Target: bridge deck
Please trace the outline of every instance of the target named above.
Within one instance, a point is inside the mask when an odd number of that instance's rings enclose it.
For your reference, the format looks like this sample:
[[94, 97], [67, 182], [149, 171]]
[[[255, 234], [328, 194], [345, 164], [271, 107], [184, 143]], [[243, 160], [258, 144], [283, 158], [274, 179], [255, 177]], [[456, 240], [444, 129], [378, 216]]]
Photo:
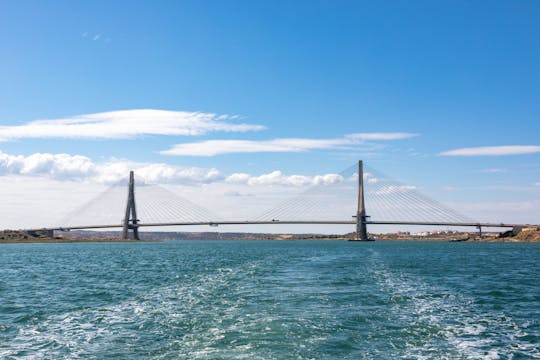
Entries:
[[[271, 221], [225, 221], [203, 222], [178, 222], [156, 223], [139, 223], [136, 225], [131, 225], [131, 227], [156, 227], [179, 226], [208, 226], [231, 225], [323, 225], [355, 225], [357, 221], [351, 220], [336, 221], [334, 220], [310, 221], [299, 221], [273, 220]], [[505, 228], [532, 226], [537, 226], [539, 225], [523, 224], [489, 223], [478, 223], [470, 222], [466, 223], [440, 222], [421, 222], [399, 221], [365, 221], [366, 225], [383, 225], [428, 226], [468, 227]], [[65, 231], [74, 230], [95, 229], [118, 228], [122, 228], [124, 224], [103, 224], [99, 225], [87, 225], [63, 227], [56, 227], [33, 229], [28, 231], [50, 230]]]

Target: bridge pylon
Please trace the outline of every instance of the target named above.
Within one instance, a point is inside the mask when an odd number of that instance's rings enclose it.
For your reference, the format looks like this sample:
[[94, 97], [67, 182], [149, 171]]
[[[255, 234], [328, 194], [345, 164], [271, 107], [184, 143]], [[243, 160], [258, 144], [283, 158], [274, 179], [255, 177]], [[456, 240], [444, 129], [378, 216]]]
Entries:
[[129, 239], [129, 230], [131, 229], [133, 233], [133, 239], [139, 240], [138, 227], [137, 223], [138, 223], [136, 208], [135, 199], [135, 191], [134, 172], [130, 170], [128, 190], [128, 195], [126, 208], [125, 215], [123, 221], [123, 228], [122, 239]]
[[364, 190], [363, 161], [359, 159], [358, 166], [358, 202], [356, 218], [356, 240], [361, 241], [369, 241], [367, 230], [367, 226], [366, 222], [368, 217], [366, 214], [364, 195]]

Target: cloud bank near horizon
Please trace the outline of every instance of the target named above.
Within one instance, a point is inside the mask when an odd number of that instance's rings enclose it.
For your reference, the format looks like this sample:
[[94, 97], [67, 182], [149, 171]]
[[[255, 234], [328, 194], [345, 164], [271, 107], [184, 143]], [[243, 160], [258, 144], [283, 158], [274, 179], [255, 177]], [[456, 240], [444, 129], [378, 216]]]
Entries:
[[496, 156], [519, 155], [527, 154], [540, 153], [540, 146], [530, 145], [512, 145], [508, 146], [493, 146], [477, 147], [463, 148], [452, 150], [447, 151], [439, 153], [440, 156]]
[[138, 163], [125, 160], [113, 160], [102, 163], [96, 163], [86, 156], [65, 154], [35, 153], [28, 156], [6, 154], [0, 150], [0, 176], [9, 176], [9, 175], [47, 178], [59, 181], [84, 181], [110, 185], [126, 180], [130, 170], [134, 170], [138, 180], [147, 183], [174, 184], [186, 184], [193, 185], [220, 182], [232, 184], [243, 184], [251, 186], [266, 185], [292, 186], [296, 187], [316, 185], [327, 185], [334, 184], [344, 181], [343, 176], [336, 174], [327, 174], [310, 176], [293, 174], [287, 175], [278, 170], [273, 171], [267, 174], [255, 175], [244, 173], [235, 173], [228, 176], [223, 175], [217, 168], [179, 167], [161, 163]]
[[31, 121], [20, 125], [0, 126], [0, 141], [7, 141], [28, 138], [63, 138], [86, 139], [128, 139], [148, 135], [162, 135], [169, 136], [173, 135], [190, 136], [204, 135], [211, 132], [240, 132], [259, 131], [267, 128], [263, 125], [240, 123], [235, 123], [237, 116], [219, 115], [211, 113], [160, 110], [150, 109], [136, 109], [132, 110], [113, 111], [74, 116], [60, 119], [51, 119]]
[[312, 176], [298, 175], [284, 175], [281, 171], [277, 170], [270, 173], [257, 176], [253, 176], [246, 173], [235, 173], [225, 178], [225, 182], [236, 184], [246, 184], [251, 186], [258, 185], [274, 185], [297, 186], [329, 185], [341, 183], [345, 180], [341, 175], [335, 174], [329, 174]]
[[397, 132], [395, 133], [360, 133], [348, 134], [341, 138], [323, 139], [297, 138], [279, 138], [268, 140], [210, 140], [178, 144], [174, 145], [170, 149], [159, 152], [164, 155], [185, 156], [213, 156], [225, 154], [252, 153], [275, 152], [304, 152], [312, 150], [329, 149], [345, 149], [352, 146], [365, 144], [369, 142], [398, 140], [411, 138], [418, 136], [418, 134]]

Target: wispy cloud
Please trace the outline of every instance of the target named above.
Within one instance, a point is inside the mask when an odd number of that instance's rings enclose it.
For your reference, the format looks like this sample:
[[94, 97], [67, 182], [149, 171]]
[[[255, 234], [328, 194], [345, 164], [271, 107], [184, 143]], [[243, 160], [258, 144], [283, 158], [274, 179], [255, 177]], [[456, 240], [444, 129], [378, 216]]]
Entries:
[[111, 38], [104, 35], [105, 34], [100, 33], [96, 33], [88, 32], [89, 31], [82, 33], [81, 36], [84, 39], [95, 41], [101, 41], [110, 42], [111, 40]]
[[344, 145], [344, 142], [340, 140], [324, 140], [283, 138], [285, 139], [277, 139], [261, 141], [245, 140], [212, 140], [180, 144], [174, 145], [170, 150], [161, 151], [161, 153], [167, 155], [190, 156], [213, 156], [221, 154], [242, 153], [273, 152], [301, 152], [313, 149], [329, 149]]
[[364, 144], [370, 141], [384, 141], [405, 139], [417, 136], [417, 134], [407, 133], [357, 133], [347, 135], [341, 138], [327, 139], [291, 138], [280, 138], [269, 140], [211, 140], [196, 142], [177, 144], [167, 150], [161, 151], [161, 154], [181, 156], [212, 156], [224, 154], [241, 153], [284, 152], [302, 152], [319, 149], [334, 149], [345, 148], [356, 145]]
[[0, 126], [0, 141], [5, 141], [26, 138], [58, 138], [111, 139], [132, 138], [147, 135], [182, 135], [186, 136], [203, 135], [207, 133], [219, 131], [228, 132], [237, 132], [258, 131], [266, 128], [261, 125], [234, 123], [236, 116], [218, 115], [210, 113], [141, 109], [139, 110], [130, 110], [106, 112], [82, 115], [60, 119], [52, 119], [32, 121], [21, 125], [9, 126]]
[[535, 185], [536, 186], [540, 187], [540, 182], [536, 182]]
[[443, 152], [438, 155], [442, 156], [493, 156], [516, 155], [538, 153], [540, 152], [540, 146], [528, 145], [511, 145], [509, 146], [494, 146], [480, 147], [462, 148]]
[[491, 174], [501, 173], [505, 173], [509, 171], [507, 169], [497, 168], [489, 168], [487, 169], [483, 169], [479, 170], [480, 173]]
[[347, 135], [346, 138], [359, 141], [376, 141], [393, 140], [397, 140], [406, 139], [418, 136], [419, 135], [415, 133], [397, 132], [379, 133], [355, 133]]

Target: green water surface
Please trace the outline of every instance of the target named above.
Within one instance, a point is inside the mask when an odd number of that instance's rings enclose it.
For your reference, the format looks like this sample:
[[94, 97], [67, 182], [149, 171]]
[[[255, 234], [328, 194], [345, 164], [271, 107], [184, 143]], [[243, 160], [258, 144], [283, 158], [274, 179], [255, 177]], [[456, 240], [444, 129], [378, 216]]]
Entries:
[[487, 243], [372, 242], [368, 243], [309, 241], [175, 241], [158, 243], [0, 244], [0, 359], [352, 359], [432, 359], [513, 359], [540, 358], [540, 244]]

